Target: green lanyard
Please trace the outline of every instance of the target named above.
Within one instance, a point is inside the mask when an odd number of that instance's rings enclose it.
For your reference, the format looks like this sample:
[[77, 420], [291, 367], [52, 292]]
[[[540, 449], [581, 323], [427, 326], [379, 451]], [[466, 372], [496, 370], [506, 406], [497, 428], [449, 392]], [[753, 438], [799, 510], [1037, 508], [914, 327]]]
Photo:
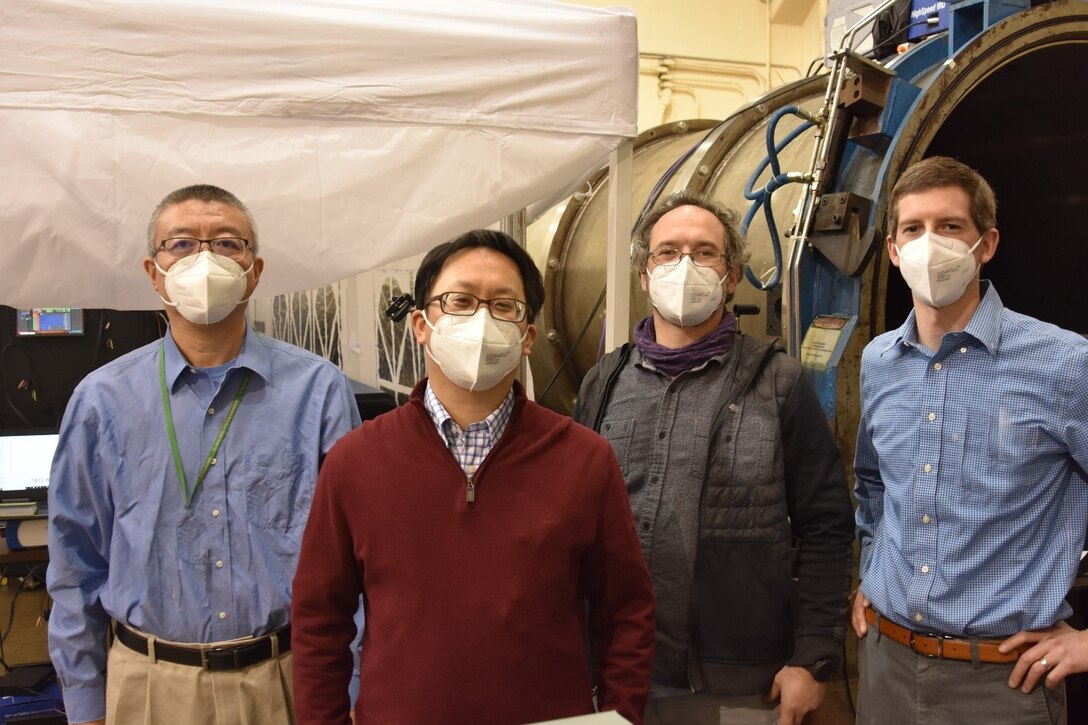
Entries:
[[242, 399], [246, 391], [251, 374], [251, 370], [246, 370], [240, 386], [226, 417], [199, 473], [193, 489], [189, 491], [187, 480], [181, 459], [172, 415], [165, 370], [165, 353], [164, 344], [160, 343], [159, 370], [164, 414], [175, 466], [187, 509], [215, 460], [216, 455], [233, 420]]

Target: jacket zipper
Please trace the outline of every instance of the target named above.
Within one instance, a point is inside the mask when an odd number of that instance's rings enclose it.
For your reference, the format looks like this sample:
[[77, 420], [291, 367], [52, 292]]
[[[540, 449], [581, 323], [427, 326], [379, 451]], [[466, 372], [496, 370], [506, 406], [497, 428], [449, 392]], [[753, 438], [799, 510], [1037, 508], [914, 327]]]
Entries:
[[[436, 430], [435, 432], [453, 463], [465, 476], [466, 484], [466, 491], [465, 498], [466, 504], [474, 504], [476, 496], [476, 480], [481, 470], [497, 449], [503, 446], [510, 433], [510, 424], [514, 422], [515, 414], [520, 410], [519, 401], [515, 398], [513, 411], [503, 436], [493, 445], [492, 449], [472, 474], [464, 472], [453, 451], [449, 449], [443, 436]], [[415, 401], [425, 416], [430, 418], [422, 401]]]
[[[696, 544], [693, 559], [690, 606], [689, 611], [691, 619], [690, 634], [687, 651], [687, 663], [689, 686], [692, 693], [702, 692], [705, 687], [695, 658], [694, 649], [698, 636], [699, 610], [696, 576], [703, 532], [703, 509], [705, 492], [709, 475], [710, 461], [708, 452], [699, 501]], [[735, 415], [740, 412], [736, 403], [750, 389], [777, 347], [776, 339], [754, 364], [754, 371], [751, 367], [744, 371], [743, 378], [737, 375], [736, 367], [740, 364], [739, 357], [734, 364], [731, 397], [727, 400], [721, 400], [721, 404], [707, 432], [712, 435], [714, 431], [719, 429], [719, 423], [724, 424], [723, 418], [726, 408]], [[742, 349], [744, 344], [738, 335], [739, 345], [735, 343], [734, 350]]]

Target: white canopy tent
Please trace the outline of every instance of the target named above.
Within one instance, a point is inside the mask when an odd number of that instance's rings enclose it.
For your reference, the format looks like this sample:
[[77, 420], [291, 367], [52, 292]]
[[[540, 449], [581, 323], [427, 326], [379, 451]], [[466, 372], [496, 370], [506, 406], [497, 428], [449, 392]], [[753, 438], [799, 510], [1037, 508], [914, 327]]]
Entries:
[[140, 272], [150, 211], [167, 192], [196, 182], [228, 188], [249, 205], [258, 220], [261, 254], [268, 262], [257, 294], [264, 296], [315, 288], [418, 253], [467, 229], [488, 225], [540, 199], [556, 197], [606, 160], [608, 153], [636, 131], [637, 40], [634, 16], [624, 9], [594, 9], [541, 0], [205, 0], [11, 0], [0, 4], [0, 145], [5, 176], [0, 186], [0, 303], [16, 307], [71, 306], [143, 309], [161, 305]]

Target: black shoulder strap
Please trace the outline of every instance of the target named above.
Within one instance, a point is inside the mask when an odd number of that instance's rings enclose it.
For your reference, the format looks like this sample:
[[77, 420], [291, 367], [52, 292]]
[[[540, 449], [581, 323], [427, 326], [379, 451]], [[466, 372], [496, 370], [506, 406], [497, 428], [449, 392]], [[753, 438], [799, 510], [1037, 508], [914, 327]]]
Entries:
[[594, 412], [592, 430], [599, 432], [606, 408], [617, 379], [624, 366], [634, 345], [630, 342], [626, 342], [614, 352], [615, 365], [607, 371], [607, 377], [601, 381], [602, 388], [597, 400], [597, 406]]

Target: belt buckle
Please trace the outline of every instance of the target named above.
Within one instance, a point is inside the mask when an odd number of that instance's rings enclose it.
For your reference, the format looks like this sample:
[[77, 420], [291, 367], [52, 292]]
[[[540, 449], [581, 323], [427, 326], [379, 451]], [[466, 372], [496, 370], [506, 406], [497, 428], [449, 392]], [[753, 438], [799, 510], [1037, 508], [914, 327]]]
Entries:
[[227, 669], [222, 667], [213, 669], [210, 665], [209, 655], [218, 656], [230, 654], [232, 656], [233, 662], [233, 670], [241, 669], [239, 665], [239, 647], [235, 646], [224, 646], [226, 647], [203, 648], [200, 650], [201, 666], [204, 671], [216, 671], [216, 669]]
[[943, 641], [956, 639], [950, 635], [930, 634], [922, 634], [921, 636], [936, 640], [937, 644], [937, 654], [931, 654], [920, 652], [915, 646], [915, 639], [919, 635], [912, 630], [910, 630], [909, 646], [912, 652], [917, 655], [932, 659], [944, 659], [943, 648]]

